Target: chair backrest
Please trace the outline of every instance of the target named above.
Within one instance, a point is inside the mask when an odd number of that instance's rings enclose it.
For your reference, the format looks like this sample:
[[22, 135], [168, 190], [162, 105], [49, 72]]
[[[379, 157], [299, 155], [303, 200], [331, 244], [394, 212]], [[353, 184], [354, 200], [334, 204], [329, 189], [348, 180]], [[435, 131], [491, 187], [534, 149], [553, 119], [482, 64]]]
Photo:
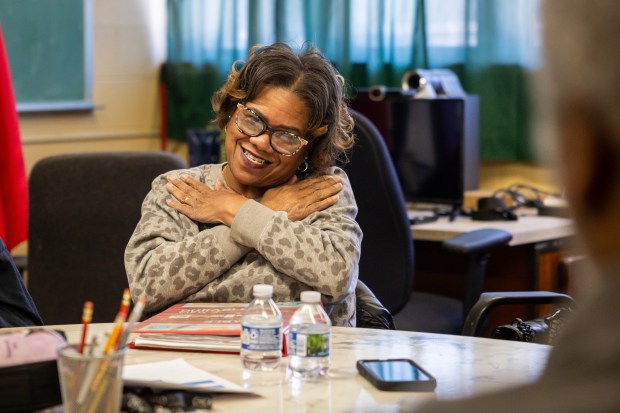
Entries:
[[28, 254], [28, 288], [45, 323], [50, 324], [80, 323], [83, 302], [89, 300], [94, 302], [93, 322], [112, 322], [118, 310], [123, 290], [128, 284], [124, 263], [124, 249], [140, 218], [141, 206], [154, 178], [167, 171], [184, 168], [186, 164], [178, 157], [167, 152], [146, 151], [142, 152], [110, 152], [67, 154], [45, 158], [35, 165], [29, 178], [30, 208]]
[[350, 110], [355, 122], [354, 132], [358, 139], [351, 153], [349, 162], [342, 166], [350, 180], [359, 210], [357, 220], [363, 232], [359, 277], [369, 287], [392, 314], [397, 313], [409, 300], [413, 285], [414, 267], [414, 257], [412, 237], [404, 199], [395, 169], [382, 136], [375, 126], [364, 116], [358, 112]]

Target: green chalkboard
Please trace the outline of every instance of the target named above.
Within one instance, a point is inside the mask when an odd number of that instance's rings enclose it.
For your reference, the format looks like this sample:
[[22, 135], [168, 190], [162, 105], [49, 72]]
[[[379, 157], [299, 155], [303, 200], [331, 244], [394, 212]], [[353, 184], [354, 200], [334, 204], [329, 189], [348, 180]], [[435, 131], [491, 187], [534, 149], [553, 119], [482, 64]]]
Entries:
[[0, 0], [0, 22], [9, 60], [18, 109], [20, 112], [57, 110], [92, 109], [92, 72], [91, 39], [91, 0]]

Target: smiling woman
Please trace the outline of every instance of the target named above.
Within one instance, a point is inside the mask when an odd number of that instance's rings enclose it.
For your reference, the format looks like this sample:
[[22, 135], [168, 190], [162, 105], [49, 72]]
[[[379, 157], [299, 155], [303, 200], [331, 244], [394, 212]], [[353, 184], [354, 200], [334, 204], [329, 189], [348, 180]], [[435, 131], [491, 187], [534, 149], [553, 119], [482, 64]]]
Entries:
[[134, 300], [144, 295], [146, 299], [146, 312], [154, 313], [176, 302], [250, 302], [253, 284], [271, 284], [275, 301], [298, 301], [302, 291], [315, 290], [321, 293], [324, 306], [334, 325], [355, 326], [355, 292], [362, 234], [355, 220], [357, 208], [346, 174], [334, 165], [337, 158], [352, 147], [354, 139], [352, 134], [353, 122], [343, 101], [344, 80], [318, 50], [309, 47], [298, 54], [285, 44], [276, 44], [252, 50], [249, 59], [240, 68], [234, 67], [225, 84], [212, 99], [218, 125], [225, 131], [227, 163], [219, 165], [203, 165], [157, 177], [143, 205], [142, 217], [126, 249], [125, 263]]

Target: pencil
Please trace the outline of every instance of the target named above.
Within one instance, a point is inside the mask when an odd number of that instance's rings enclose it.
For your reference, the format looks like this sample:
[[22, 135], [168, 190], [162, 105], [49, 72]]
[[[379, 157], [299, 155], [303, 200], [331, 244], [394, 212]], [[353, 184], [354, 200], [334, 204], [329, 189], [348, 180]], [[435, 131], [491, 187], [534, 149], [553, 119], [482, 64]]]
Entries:
[[92, 320], [93, 308], [93, 303], [90, 301], [86, 301], [84, 304], [82, 316], [82, 334], [80, 343], [79, 348], [79, 353], [83, 354], [86, 341], [88, 326]]
[[[81, 386], [78, 395], [77, 400], [77, 404], [80, 405], [84, 402], [89, 391], [91, 385], [95, 379], [95, 375], [98, 370], [98, 365], [92, 362], [91, 363], [85, 362], [87, 366], [87, 369], [82, 381], [81, 382]], [[101, 367], [99, 365], [99, 370]]]
[[125, 288], [123, 294], [122, 301], [119, 310], [119, 312], [124, 314], [124, 317], [127, 317], [127, 315], [129, 307], [131, 297], [129, 288]]
[[119, 336], [121, 332], [125, 319], [125, 315], [120, 312], [116, 316], [113, 329], [109, 336], [104, 348], [104, 354], [108, 354], [116, 349], [116, 344], [117, 346]]
[[138, 302], [133, 309], [129, 317], [126, 325], [122, 332], [118, 342], [118, 348], [121, 349], [125, 347], [128, 338], [135, 324], [140, 318], [142, 314], [145, 304], [145, 298], [141, 297]]
[[127, 316], [129, 306], [130, 298], [130, 292], [128, 288], [124, 289], [122, 300], [119, 311], [114, 321], [114, 326], [112, 331], [109, 336], [104, 348], [104, 354], [108, 354], [116, 349], [118, 342], [119, 337], [121, 333], [123, 325]]

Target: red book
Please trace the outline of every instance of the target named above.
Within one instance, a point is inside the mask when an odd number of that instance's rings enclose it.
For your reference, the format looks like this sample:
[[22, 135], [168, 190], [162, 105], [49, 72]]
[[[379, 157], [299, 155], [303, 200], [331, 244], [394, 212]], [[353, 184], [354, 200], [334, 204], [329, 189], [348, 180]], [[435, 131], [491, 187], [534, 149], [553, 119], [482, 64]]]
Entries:
[[[248, 303], [179, 303], [172, 306], [137, 325], [133, 332], [138, 334], [130, 346], [134, 348], [151, 348], [175, 350], [209, 351], [238, 353], [240, 348], [241, 318]], [[301, 302], [280, 302], [276, 303], [282, 314], [283, 320], [283, 334], [284, 338], [288, 328], [288, 322]], [[283, 352], [286, 354], [285, 338]]]

